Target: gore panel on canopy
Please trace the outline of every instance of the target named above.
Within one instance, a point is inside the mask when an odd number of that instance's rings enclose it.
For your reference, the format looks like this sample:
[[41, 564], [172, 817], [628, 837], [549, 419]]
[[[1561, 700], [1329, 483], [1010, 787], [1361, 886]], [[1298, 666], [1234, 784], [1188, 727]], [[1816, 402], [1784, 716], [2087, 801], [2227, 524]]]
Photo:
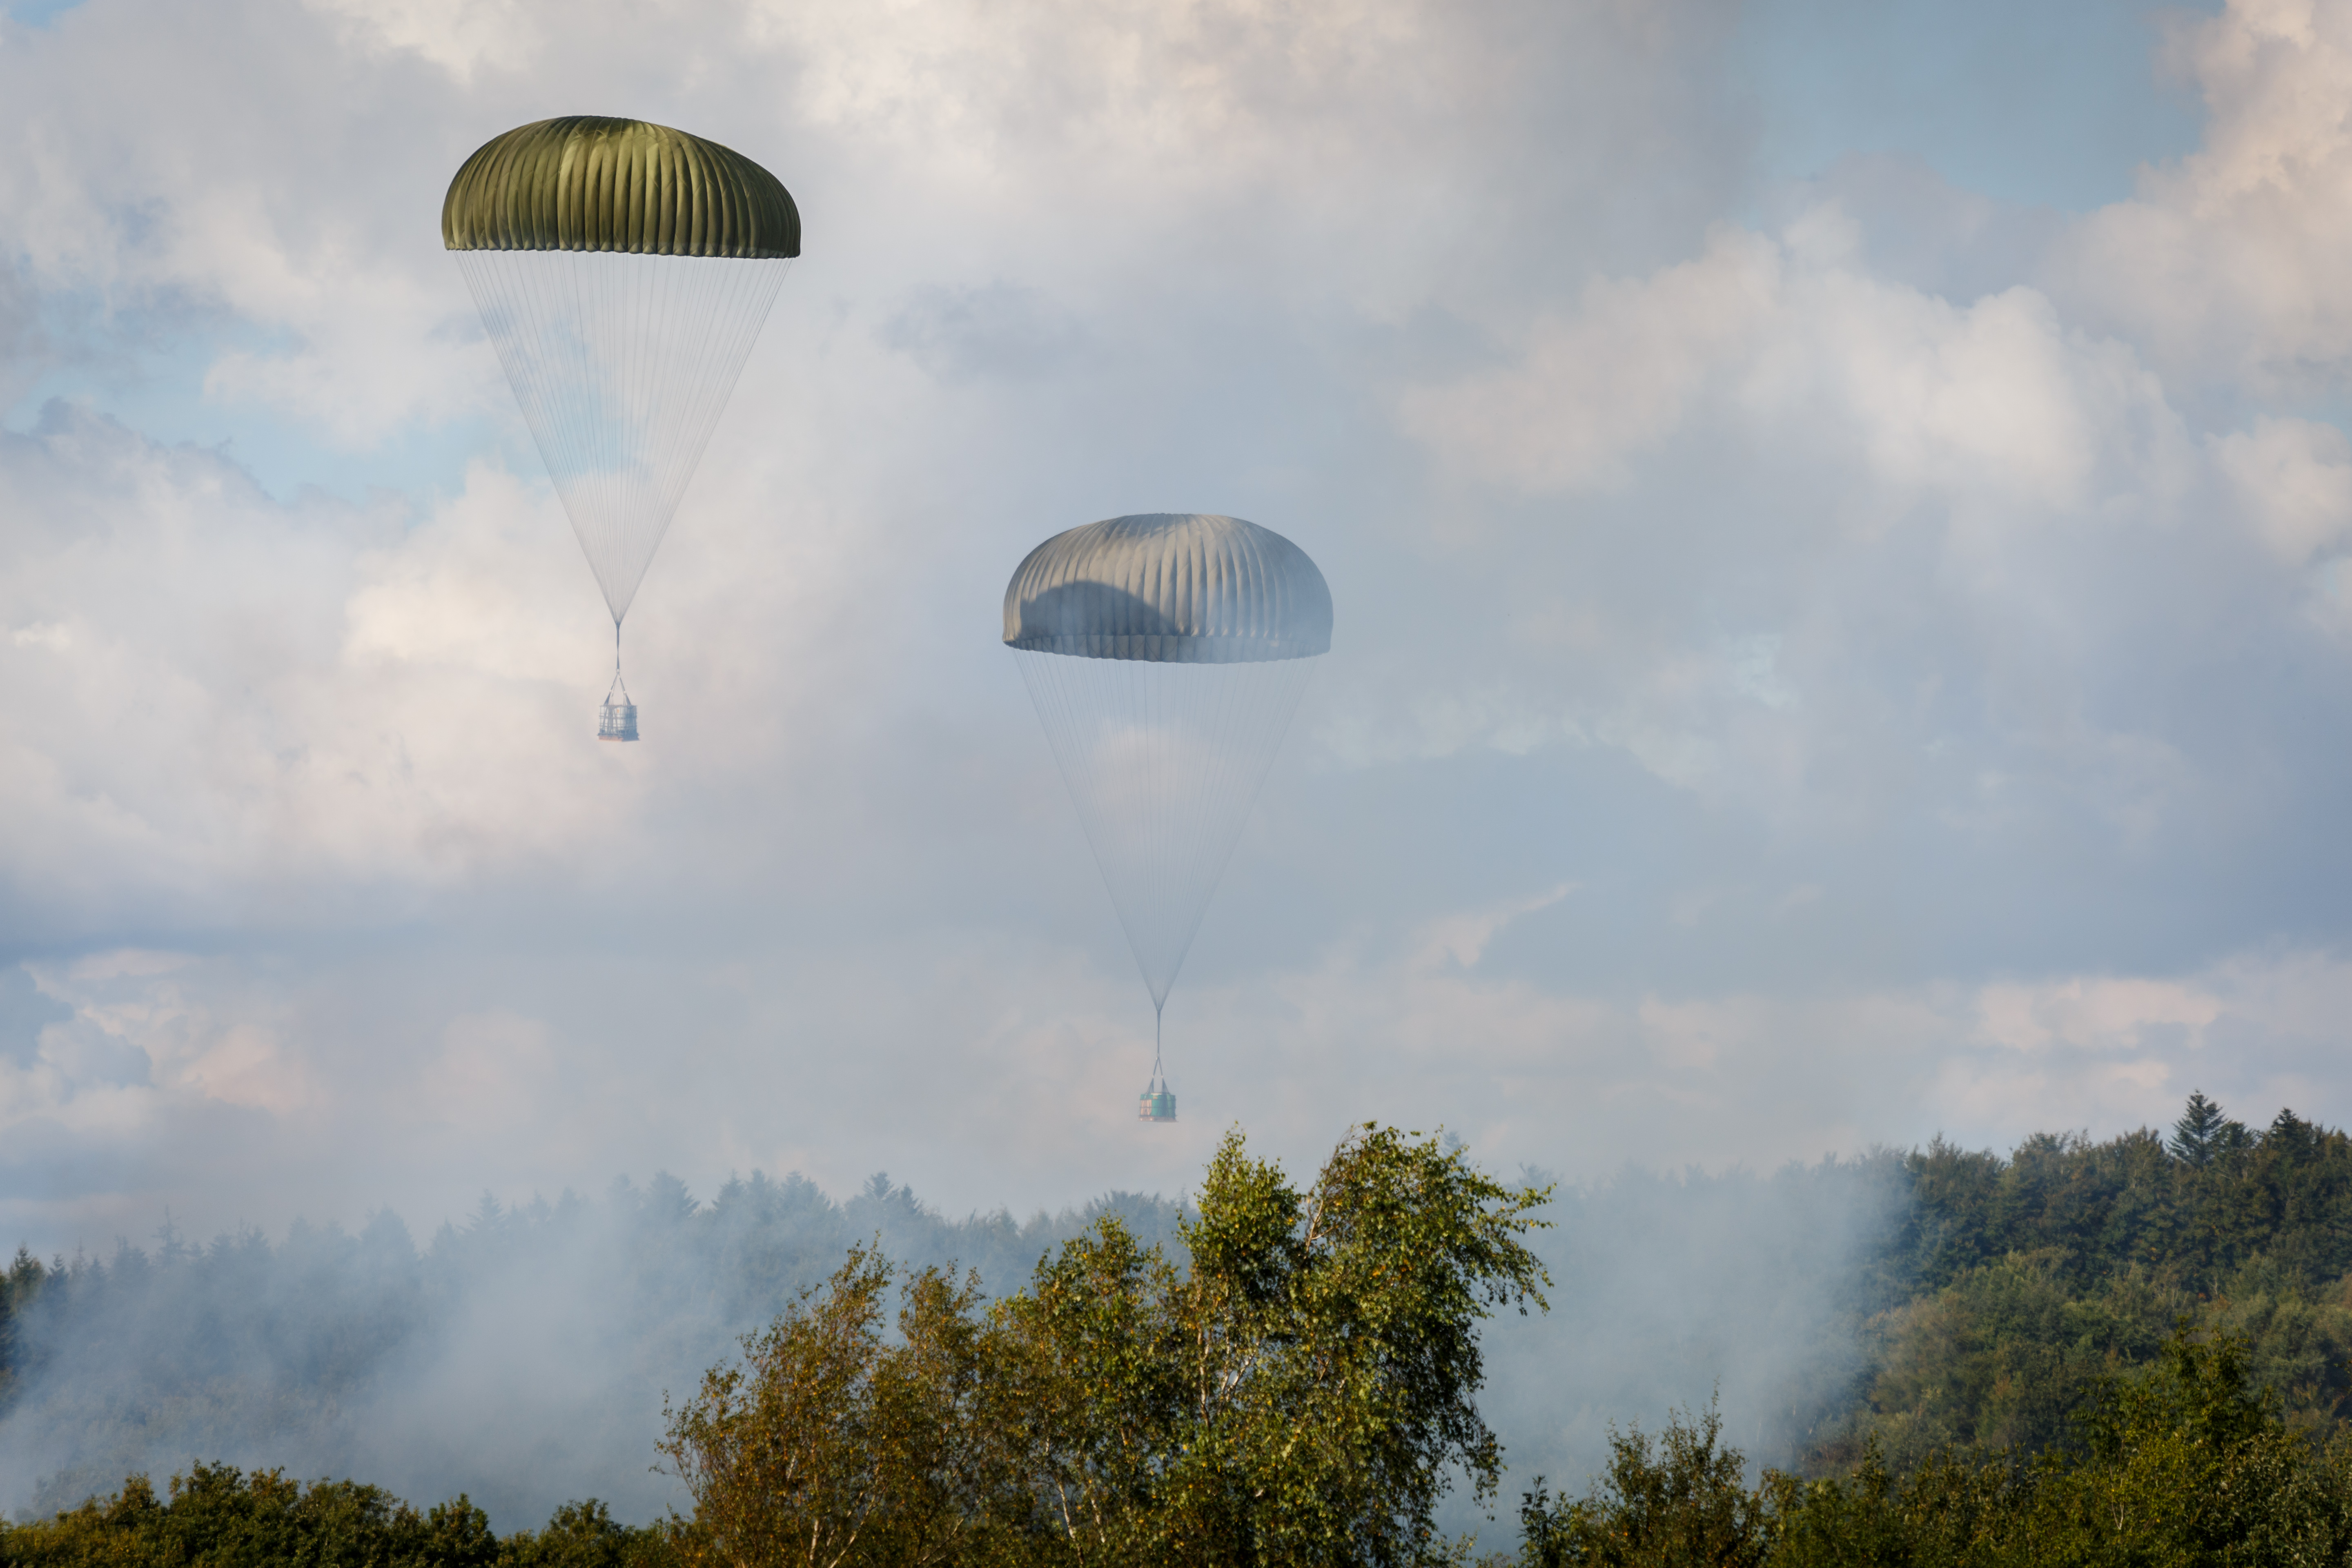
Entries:
[[1212, 663], [1069, 656], [1016, 649], [1016, 658], [1156, 1007], [1162, 1007], [1315, 666], [1306, 658]]
[[616, 625], [624, 616], [723, 410], [790, 264], [783, 259], [735, 260], [596, 250], [457, 250], [457, 258]]
[[451, 250], [593, 250], [730, 258], [791, 258], [800, 254], [800, 218], [792, 197], [776, 177], [747, 157], [714, 142], [647, 121], [572, 115], [521, 126], [490, 141], [467, 159], [447, 189], [442, 223], [445, 246]]
[[1008, 586], [1004, 603], [1004, 642], [1017, 648], [1100, 658], [1160, 662], [1223, 663], [1305, 658], [1328, 651], [1333, 617], [1328, 589], [1313, 562], [1286, 538], [1244, 520], [1211, 514], [1136, 514], [1093, 523], [1050, 538], [1025, 557]]

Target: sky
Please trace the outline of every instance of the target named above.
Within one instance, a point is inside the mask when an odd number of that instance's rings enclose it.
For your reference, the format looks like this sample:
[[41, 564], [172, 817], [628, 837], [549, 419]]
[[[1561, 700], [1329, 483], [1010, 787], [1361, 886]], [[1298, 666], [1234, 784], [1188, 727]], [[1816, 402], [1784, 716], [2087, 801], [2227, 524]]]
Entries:
[[[2352, 724], [2352, 3], [1880, 5], [1856, 0], [892, 0], [888, 3], [17, 0], [0, 17], [0, 1243], [106, 1251], [116, 1237], [400, 1213], [419, 1234], [474, 1205], [669, 1171], [706, 1195], [733, 1173], [799, 1171], [840, 1193], [878, 1170], [952, 1213], [1189, 1186], [1226, 1127], [1304, 1170], [1357, 1121], [1453, 1129], [1497, 1170], [1758, 1169], [1884, 1144], [2167, 1123], [2193, 1088], [2244, 1115], [2347, 1120]], [[610, 623], [436, 225], [449, 175], [491, 135], [563, 112], [643, 117], [724, 142], [776, 172], [800, 203], [806, 243], [627, 623], [641, 744], [596, 744]], [[1177, 1125], [1138, 1126], [1152, 1011], [998, 626], [1003, 582], [1034, 543], [1095, 518], [1162, 510], [1246, 516], [1307, 549], [1332, 585], [1337, 629], [1167, 1009]]]

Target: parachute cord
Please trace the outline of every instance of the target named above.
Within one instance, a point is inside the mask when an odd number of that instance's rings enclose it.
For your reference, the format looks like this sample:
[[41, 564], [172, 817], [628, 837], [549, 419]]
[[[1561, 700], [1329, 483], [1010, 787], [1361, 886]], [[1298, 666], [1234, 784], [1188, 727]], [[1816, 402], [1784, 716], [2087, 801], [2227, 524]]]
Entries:
[[1161, 1046], [1164, 1018], [1164, 999], [1155, 1004], [1155, 1053], [1153, 1077], [1156, 1086], [1164, 1089], [1165, 1081]]
[[621, 641], [621, 622], [616, 618], [615, 625], [615, 668], [614, 688], [620, 692], [625, 702], [631, 700], [622, 673]]

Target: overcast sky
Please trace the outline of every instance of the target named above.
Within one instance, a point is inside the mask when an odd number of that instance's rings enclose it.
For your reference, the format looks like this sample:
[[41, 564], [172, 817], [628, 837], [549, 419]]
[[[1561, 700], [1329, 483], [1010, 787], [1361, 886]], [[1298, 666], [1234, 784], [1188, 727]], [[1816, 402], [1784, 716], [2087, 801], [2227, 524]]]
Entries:
[[[731, 1172], [801, 1170], [838, 1192], [880, 1168], [950, 1211], [1187, 1186], [1226, 1125], [1305, 1165], [1355, 1119], [1455, 1127], [1496, 1167], [1755, 1166], [1943, 1133], [1971, 1144], [2168, 1121], [2193, 1087], [2244, 1115], [2347, 1120], [2352, 784], [2352, 4], [1728, 0], [13, 0], [0, 34], [0, 1244], [110, 1248], [115, 1236], [401, 1212], [420, 1231], [473, 1204], [671, 1170], [706, 1195]], [[489, 136], [563, 112], [641, 116], [721, 141], [773, 169], [801, 203], [806, 245], [628, 622], [643, 744], [596, 744], [610, 623], [436, 226], [448, 177]], [[1167, 1011], [1180, 1125], [1137, 1125], [1153, 1014], [998, 626], [1005, 578], [1047, 534], [1125, 511], [1240, 514], [1304, 546], [1332, 584], [1337, 632]]]

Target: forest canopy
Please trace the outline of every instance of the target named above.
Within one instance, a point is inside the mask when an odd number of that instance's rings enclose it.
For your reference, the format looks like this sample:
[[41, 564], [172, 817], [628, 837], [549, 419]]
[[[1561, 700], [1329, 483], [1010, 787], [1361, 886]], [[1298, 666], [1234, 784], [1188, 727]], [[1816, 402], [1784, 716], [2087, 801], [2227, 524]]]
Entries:
[[[1304, 1191], [1232, 1142], [1191, 1204], [1124, 1197], [1057, 1220], [944, 1222], [883, 1180], [840, 1205], [802, 1183], [755, 1178], [697, 1205], [671, 1183], [633, 1193], [614, 1281], [645, 1334], [677, 1340], [681, 1319], [662, 1290], [733, 1292], [684, 1340], [711, 1379], [681, 1390], [666, 1432], [640, 1431], [689, 1483], [693, 1510], [655, 1530], [608, 1523], [596, 1552], [711, 1552], [726, 1531], [782, 1541], [777, 1488], [750, 1514], [728, 1514], [727, 1486], [747, 1451], [786, 1452], [864, 1479], [850, 1511], [896, 1561], [1039, 1561], [1039, 1540], [1076, 1541], [1074, 1561], [1406, 1562], [1466, 1546], [1463, 1501], [1509, 1477], [1519, 1521], [1478, 1528], [1537, 1562], [1820, 1562], [1843, 1530], [1915, 1531], [1892, 1562], [2101, 1561], [2037, 1556], [2061, 1525], [2196, 1460], [2286, 1510], [2263, 1516], [2332, 1563], [2339, 1552], [2352, 1316], [2352, 1142], [2287, 1110], [2251, 1127], [2198, 1094], [2166, 1131], [2035, 1136], [2005, 1155], [1935, 1143], [1758, 1178], [1633, 1179], [1544, 1195], [1539, 1177], [1507, 1185], [1479, 1173], [1456, 1142], [1362, 1133]], [[173, 1408], [151, 1385], [177, 1375], [180, 1404], [232, 1384], [251, 1356], [216, 1348], [229, 1327], [269, 1347], [273, 1397], [351, 1389], [380, 1350], [449, 1310], [467, 1256], [540, 1246], [582, 1211], [568, 1204], [484, 1212], [421, 1255], [381, 1222], [357, 1237], [299, 1231], [276, 1248], [256, 1235], [45, 1266], [21, 1252], [0, 1293], [1, 1398], [81, 1409], [95, 1432]], [[1499, 1345], [1517, 1345], [1507, 1395], [1522, 1413], [1543, 1397], [1525, 1368], [1577, 1355], [1603, 1226], [1662, 1223], [1657, 1196], [1727, 1182], [1802, 1215], [1842, 1205], [1856, 1228], [1835, 1247], [1782, 1248], [1834, 1310], [1811, 1331], [1835, 1352], [1793, 1363], [1761, 1454], [1736, 1449], [1702, 1398], [1643, 1436], [1664, 1405], [1623, 1396], [1591, 1489], [1574, 1494], [1585, 1469], [1505, 1450], [1475, 1394]], [[59, 1391], [133, 1302], [170, 1310], [205, 1369], [132, 1367], [78, 1408]], [[11, 1531], [5, 1559], [126, 1519], [151, 1531], [181, 1505], [86, 1466], [52, 1480], [50, 1508], [110, 1490], [64, 1520]], [[1363, 1358], [1365, 1324], [1422, 1323], [1423, 1355]], [[1330, 1226], [1355, 1207], [1412, 1240], [1350, 1251]], [[1428, 1295], [1381, 1258], [1453, 1258], [1454, 1286]], [[309, 1494], [266, 1469], [233, 1483], [299, 1510]], [[216, 1497], [239, 1473], [216, 1465], [183, 1473], [194, 1496]], [[294, 1310], [295, 1282], [332, 1289], [335, 1313]], [[1282, 1482], [1235, 1488], [1230, 1477], [1272, 1455]], [[796, 1387], [827, 1419], [782, 1415]], [[2190, 1533], [2241, 1529], [2200, 1515], [2175, 1521]], [[1549, 1299], [1559, 1314], [1483, 1316]], [[1414, 1230], [1423, 1202], [1455, 1227]], [[760, 1546], [708, 1560], [784, 1561]], [[1354, 1159], [1391, 1175], [1343, 1180]], [[1676, 1556], [1711, 1540], [1734, 1555]], [[1762, 1311], [1779, 1285], [1747, 1281]]]

